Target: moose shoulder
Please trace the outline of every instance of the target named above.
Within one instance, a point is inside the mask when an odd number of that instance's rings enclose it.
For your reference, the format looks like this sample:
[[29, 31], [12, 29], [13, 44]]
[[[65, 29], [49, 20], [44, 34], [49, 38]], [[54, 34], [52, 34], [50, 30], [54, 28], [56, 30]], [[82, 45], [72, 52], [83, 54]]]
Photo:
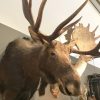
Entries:
[[[86, 4], [88, 0], [87, 0], [70, 16], [60, 24], [58, 26], [50, 36], [46, 36], [42, 34], [39, 30], [42, 18], [43, 11], [45, 4], [47, 0], [42, 0], [36, 22], [34, 22], [31, 11], [32, 0], [22, 0], [23, 11], [26, 19], [27, 19], [30, 24], [29, 29], [29, 30], [32, 40], [27, 38], [17, 39], [8, 44], [7, 49], [6, 47], [5, 53], [0, 62], [0, 91], [2, 96], [2, 100], [30, 100], [32, 96], [36, 91], [39, 83], [40, 78], [42, 78], [46, 84], [53, 84], [57, 83], [59, 86], [60, 91], [65, 94], [72, 95], [80, 95], [81, 91], [80, 84], [80, 78], [79, 76], [72, 66], [70, 59], [70, 53], [73, 52], [79, 54], [95, 55], [93, 53], [94, 50], [96, 52], [96, 56], [100, 54], [98, 51], [98, 45], [100, 48], [100, 43], [98, 44], [96, 48], [86, 52], [81, 51], [73, 50], [72, 45], [70, 45], [74, 43], [64, 44], [62, 43], [55, 40], [55, 39], [63, 33], [63, 30], [66, 30], [76, 24], [80, 19], [80, 18], [74, 22], [68, 25], [67, 25], [73, 18], [77, 15]], [[45, 89], [45, 86], [42, 88]], [[65, 26], [67, 24], [66, 29]]]

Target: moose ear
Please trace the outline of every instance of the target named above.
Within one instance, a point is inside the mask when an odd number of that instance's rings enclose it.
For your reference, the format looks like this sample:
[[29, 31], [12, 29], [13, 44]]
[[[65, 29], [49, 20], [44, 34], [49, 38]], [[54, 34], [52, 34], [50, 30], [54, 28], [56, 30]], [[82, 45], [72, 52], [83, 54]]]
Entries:
[[52, 48], [53, 48], [57, 45], [57, 41], [53, 40], [54, 41], [49, 42], [45, 40], [44, 39], [44, 43], [45, 47]]

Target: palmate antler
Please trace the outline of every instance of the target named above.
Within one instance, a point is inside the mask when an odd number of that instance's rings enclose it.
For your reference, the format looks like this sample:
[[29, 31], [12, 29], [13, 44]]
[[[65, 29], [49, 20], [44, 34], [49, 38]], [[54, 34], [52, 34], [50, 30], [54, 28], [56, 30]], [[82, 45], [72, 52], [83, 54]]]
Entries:
[[[88, 1], [88, 0], [85, 1], [75, 12], [60, 24], [58, 26], [50, 36], [46, 36], [42, 34], [39, 30], [41, 24], [42, 18], [44, 7], [46, 3], [47, 0], [42, 0], [42, 2], [40, 6], [38, 16], [35, 24], [34, 21], [31, 10], [32, 2], [32, 0], [29, 0], [29, 3], [28, 0], [22, 0], [23, 10], [25, 17], [28, 21], [29, 22], [31, 27], [29, 27], [29, 32], [32, 32], [30, 34], [33, 39], [34, 37], [34, 33], [36, 33], [40, 39], [40, 40], [43, 44], [43, 40], [47, 40], [45, 41], [50, 42], [55, 39], [63, 33], [62, 31], [61, 33], [61, 29], [71, 21], [82, 9], [86, 4]], [[69, 29], [67, 28], [71, 27], [77, 23], [80, 19], [77, 20], [73, 23], [69, 24], [66, 29]]]
[[[75, 40], [77, 40], [76, 43], [76, 45], [80, 51], [77, 52], [76, 50], [73, 50], [74, 53], [78, 53], [88, 55], [92, 55], [94, 57], [100, 57], [100, 51], [99, 53], [100, 45], [100, 41], [96, 46], [95, 39], [96, 41], [95, 32], [97, 30], [98, 26], [91, 32], [89, 30], [89, 25], [90, 27], [89, 23], [87, 27], [82, 26], [84, 25], [83, 24], [79, 24], [79, 26], [75, 26], [74, 30], [72, 34], [72, 38]], [[83, 52], [86, 51], [88, 52]]]
[[100, 50], [99, 52], [100, 46], [100, 41], [97, 46], [93, 49], [89, 51], [78, 51], [74, 49], [72, 49], [72, 52], [78, 54], [87, 55], [91, 55], [95, 58], [100, 57]]
[[92, 55], [94, 57], [100, 57], [100, 51], [99, 53], [100, 45], [100, 41], [96, 46], [95, 40], [100, 37], [100, 36], [95, 37], [95, 31], [97, 30], [98, 26], [91, 32], [89, 30], [89, 25], [90, 27], [89, 23], [87, 27], [82, 26], [84, 25], [83, 24], [79, 24], [79, 26], [75, 26], [74, 28], [70, 28], [68, 31], [68, 34], [65, 35], [66, 39], [68, 39], [68, 40], [71, 44], [71, 40], [74, 40], [75, 43], [74, 43], [77, 47], [79, 50], [73, 49], [72, 50], [73, 53], [81, 54], [86, 55]]
[[80, 50], [84, 51], [88, 51], [92, 49], [96, 46], [95, 39], [95, 32], [97, 28], [98, 27], [94, 28], [96, 29], [91, 32], [89, 30], [89, 25], [90, 27], [89, 23], [87, 27], [82, 26], [84, 25], [83, 24], [79, 24], [79, 26], [75, 26], [73, 31], [72, 34], [72, 39], [77, 40], [76, 43], [76, 44], [79, 49]]

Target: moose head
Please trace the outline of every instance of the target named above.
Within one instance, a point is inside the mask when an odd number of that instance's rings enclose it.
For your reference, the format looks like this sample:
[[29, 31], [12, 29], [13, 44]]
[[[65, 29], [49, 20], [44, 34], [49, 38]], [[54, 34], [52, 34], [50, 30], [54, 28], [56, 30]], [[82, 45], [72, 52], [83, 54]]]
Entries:
[[[78, 95], [81, 93], [80, 84], [80, 78], [77, 72], [73, 67], [70, 58], [70, 54], [73, 53], [81, 54], [86, 55], [98, 56], [100, 54], [98, 51], [100, 44], [100, 43], [94, 48], [92, 50], [86, 51], [81, 51], [73, 49], [73, 44], [75, 44], [71, 42], [67, 44], [54, 40], [58, 37], [63, 33], [63, 31], [68, 29], [76, 24], [81, 18], [70, 24], [68, 24], [81, 10], [86, 4], [89, 1], [87, 0], [70, 16], [60, 24], [58, 26], [50, 36], [46, 36], [42, 34], [39, 30], [42, 19], [43, 10], [47, 0], [42, 0], [37, 18], [38, 19], [34, 22], [31, 9], [32, 5], [32, 0], [22, 0], [22, 3], [24, 15], [30, 24], [30, 26], [28, 27], [32, 40], [27, 38], [17, 39], [8, 44], [7, 49], [6, 47], [5, 53], [1, 60], [0, 65], [0, 85], [0, 89], [2, 96], [6, 100], [29, 100], [33, 94], [34, 94], [37, 89], [40, 78], [43, 78], [44, 82], [48, 84], [53, 84], [58, 83], [59, 85], [60, 90], [65, 94], [74, 95]], [[96, 52], [96, 54], [93, 53]]]
[[[44, 6], [47, 0], [43, 0], [40, 6], [40, 7], [37, 19], [34, 25], [34, 20], [32, 16], [31, 9], [31, 0], [28, 2], [24, 0], [23, 0], [22, 5], [23, 3], [23, 10], [25, 17], [28, 20], [29, 24], [30, 22], [29, 31], [31, 35], [32, 39], [36, 41], [37, 39], [35, 38], [38, 37], [38, 39], [42, 44], [43, 48], [39, 58], [39, 66], [40, 70], [44, 73], [49, 82], [49, 83], [54, 84], [52, 83], [58, 82], [59, 84], [61, 84], [60, 86], [64, 85], [62, 84], [61, 83], [67, 84], [66, 83], [69, 83], [69, 80], [67, 79], [71, 79], [74, 80], [74, 78], [78, 86], [80, 85], [80, 79], [76, 72], [75, 72], [71, 66], [70, 58], [69, 56], [71, 52], [71, 47], [70, 45], [66, 45], [61, 43], [57, 41], [54, 40], [63, 33], [62, 31], [64, 26], [70, 22], [79, 12], [85, 5], [87, 2], [86, 0], [70, 17], [65, 20], [60, 24], [58, 26], [50, 36], [46, 36], [42, 34], [39, 30], [40, 25], [41, 23]], [[76, 24], [81, 18], [79, 18], [79, 19], [72, 23], [66, 26], [66, 30], [70, 27]], [[73, 95], [77, 93], [79, 93], [80, 88], [78, 88], [78, 92], [74, 91]], [[75, 74], [70, 74], [64, 75], [67, 73], [73, 73]], [[73, 89], [76, 90], [76, 86], [75, 85]], [[67, 80], [66, 82], [65, 81], [64, 83], [65, 79]], [[63, 78], [63, 77], [67, 76], [65, 77], [67, 78]], [[70, 84], [71, 84], [71, 80], [70, 80]], [[63, 87], [65, 88], [67, 85]], [[35, 37], [35, 35], [36, 35], [38, 36]], [[60, 83], [59, 83], [59, 79], [60, 80]], [[63, 79], [61, 80], [60, 78], [61, 78]], [[70, 88], [69, 90], [71, 90]]]

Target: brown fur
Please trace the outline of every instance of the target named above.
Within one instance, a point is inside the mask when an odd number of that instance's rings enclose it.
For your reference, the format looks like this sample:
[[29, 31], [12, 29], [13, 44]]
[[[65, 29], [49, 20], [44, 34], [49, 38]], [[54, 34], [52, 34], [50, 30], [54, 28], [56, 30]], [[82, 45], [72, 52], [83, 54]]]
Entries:
[[[40, 78], [44, 76], [46, 78], [44, 78], [47, 83], [54, 84], [58, 82], [58, 79], [60, 79], [65, 89], [68, 89], [69, 84], [71, 84], [74, 86], [74, 90], [72, 91], [71, 91], [72, 89], [66, 91], [70, 92], [70, 95], [79, 95], [80, 93], [80, 80], [72, 67], [71, 67], [69, 55], [70, 53], [69, 47], [65, 48], [67, 47], [63, 44], [57, 41], [54, 41], [52, 45], [46, 44], [44, 45], [40, 43], [33, 43], [29, 40], [23, 39], [17, 39], [8, 44], [7, 49], [6, 47], [5, 53], [1, 60], [0, 65], [0, 90], [3, 98], [5, 98], [5, 100], [28, 100], [34, 93], [37, 89], [37, 88]], [[9, 96], [10, 95], [12, 96]]]

